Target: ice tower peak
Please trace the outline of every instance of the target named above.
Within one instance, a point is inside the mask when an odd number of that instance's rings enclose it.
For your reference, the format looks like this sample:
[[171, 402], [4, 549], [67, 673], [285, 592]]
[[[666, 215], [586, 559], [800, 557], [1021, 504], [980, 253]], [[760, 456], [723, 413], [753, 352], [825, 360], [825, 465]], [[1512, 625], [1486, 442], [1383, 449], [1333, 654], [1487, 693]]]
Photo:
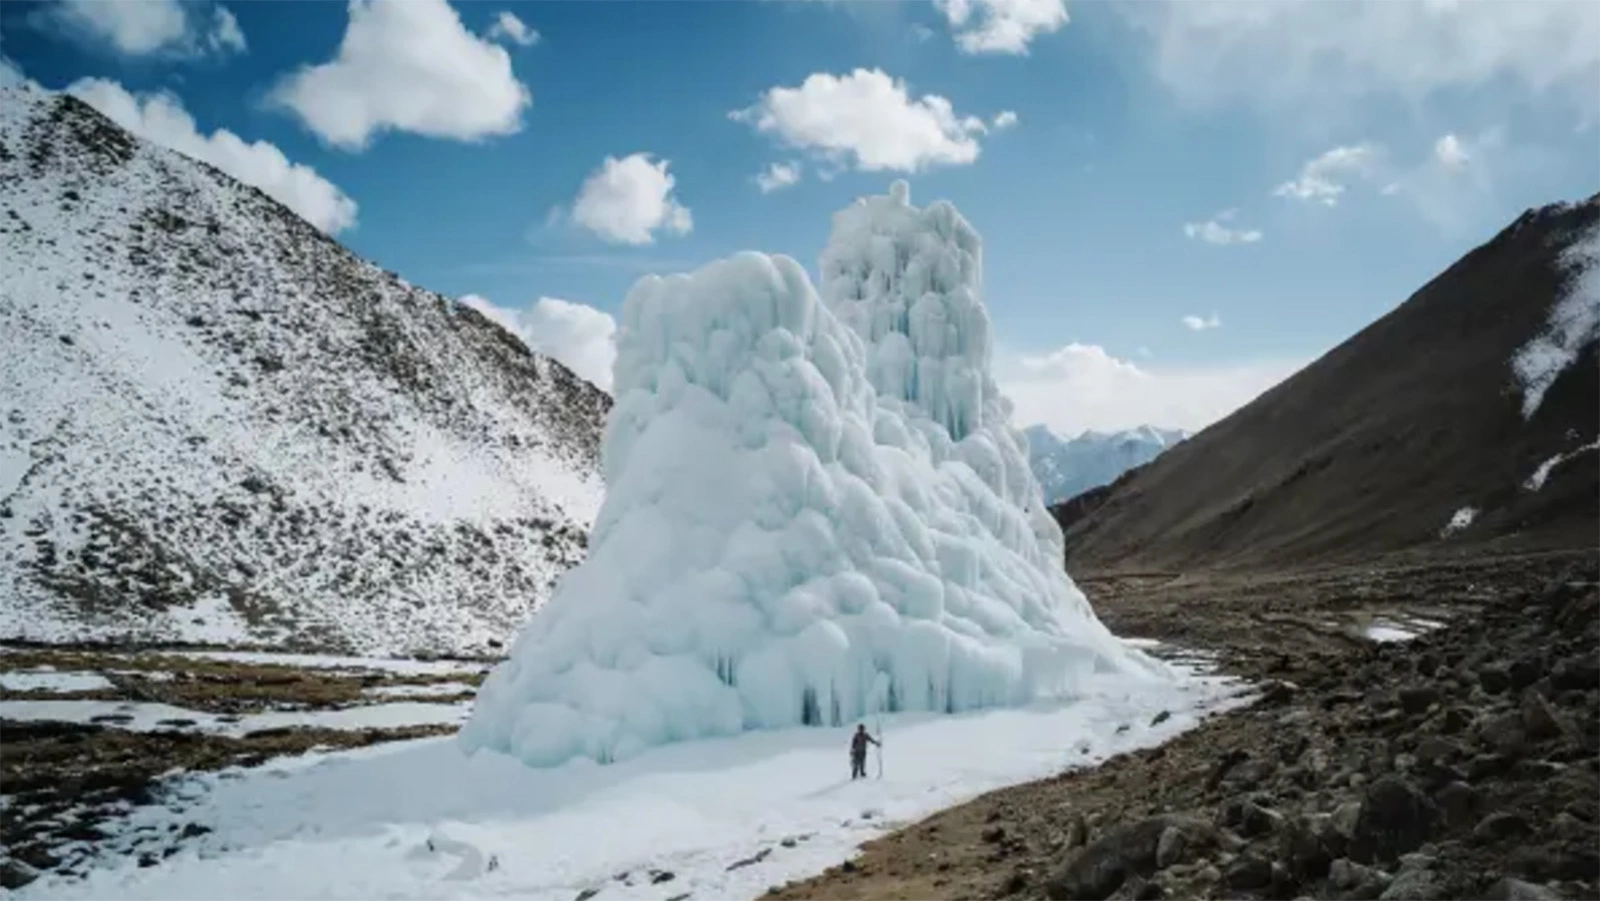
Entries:
[[889, 196], [896, 203], [902, 205], [909, 205], [910, 201], [910, 187], [908, 181], [903, 179], [899, 179], [892, 182], [889, 189]]
[[794, 260], [746, 252], [687, 275], [641, 278], [624, 303], [617, 341], [616, 396], [604, 440], [607, 493], [583, 563], [569, 572], [484, 684], [460, 738], [467, 749], [492, 748], [541, 766], [579, 757], [616, 761], [658, 744], [765, 728], [844, 724], [880, 709], [950, 712], [1063, 696], [1101, 679], [1170, 679], [1173, 672], [1112, 637], [1062, 568], [1061, 532], [1048, 512], [988, 369], [989, 326], [980, 298], [979, 236], [947, 202], [912, 208], [902, 187], [867, 198], [838, 213], [822, 266], [826, 303]]

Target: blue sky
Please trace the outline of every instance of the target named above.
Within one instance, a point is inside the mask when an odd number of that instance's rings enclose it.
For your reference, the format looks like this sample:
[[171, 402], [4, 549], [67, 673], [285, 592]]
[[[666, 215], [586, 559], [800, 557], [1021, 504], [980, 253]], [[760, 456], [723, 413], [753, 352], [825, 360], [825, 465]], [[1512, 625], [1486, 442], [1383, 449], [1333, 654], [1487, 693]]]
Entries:
[[[1045, 0], [454, 3], [435, 0], [211, 4], [155, 0], [55, 0], [0, 5], [0, 47], [12, 76], [75, 92], [144, 136], [201, 157], [279, 197], [362, 255], [440, 293], [465, 296], [594, 379], [605, 380], [610, 322], [631, 282], [645, 272], [681, 270], [745, 248], [792, 255], [814, 269], [834, 210], [903, 176], [916, 202], [951, 199], [985, 237], [986, 300], [997, 329], [997, 376], [1018, 405], [1019, 425], [1042, 420], [1063, 431], [1152, 423], [1197, 428], [1216, 418], [1363, 327], [1528, 207], [1600, 191], [1600, 3], [1211, 1], [1070, 4]], [[755, 178], [780, 164], [799, 178], [767, 191]]]

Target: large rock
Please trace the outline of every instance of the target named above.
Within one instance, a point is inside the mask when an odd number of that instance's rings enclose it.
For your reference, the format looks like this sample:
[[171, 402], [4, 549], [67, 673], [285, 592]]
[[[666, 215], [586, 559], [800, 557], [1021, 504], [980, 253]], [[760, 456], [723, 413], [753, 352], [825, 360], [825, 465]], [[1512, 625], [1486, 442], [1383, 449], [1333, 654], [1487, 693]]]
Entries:
[[1387, 775], [1375, 780], [1365, 789], [1350, 837], [1349, 858], [1366, 864], [1380, 858], [1392, 858], [1416, 849], [1426, 841], [1437, 817], [1437, 810], [1433, 803], [1402, 777]]
[[[1045, 886], [1047, 898], [1080, 901], [1099, 901], [1116, 892], [1131, 875], [1148, 875], [1156, 871], [1163, 835], [1167, 835], [1169, 864], [1176, 863], [1174, 845], [1197, 851], [1217, 843], [1218, 830], [1209, 823], [1190, 817], [1163, 815], [1148, 818], [1132, 824], [1113, 828], [1075, 854], [1049, 877]], [[1182, 837], [1166, 834], [1173, 829]]]

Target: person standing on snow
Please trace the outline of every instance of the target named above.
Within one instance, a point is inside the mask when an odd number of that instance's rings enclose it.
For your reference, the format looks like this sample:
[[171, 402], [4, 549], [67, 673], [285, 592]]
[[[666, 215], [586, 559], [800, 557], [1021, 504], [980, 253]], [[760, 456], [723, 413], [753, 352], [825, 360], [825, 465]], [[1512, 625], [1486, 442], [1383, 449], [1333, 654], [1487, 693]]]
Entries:
[[880, 742], [869, 735], [866, 730], [864, 724], [858, 724], [858, 728], [852, 737], [850, 751], [852, 772], [851, 776], [852, 780], [866, 777], [865, 763], [868, 745], [872, 744], [882, 746]]

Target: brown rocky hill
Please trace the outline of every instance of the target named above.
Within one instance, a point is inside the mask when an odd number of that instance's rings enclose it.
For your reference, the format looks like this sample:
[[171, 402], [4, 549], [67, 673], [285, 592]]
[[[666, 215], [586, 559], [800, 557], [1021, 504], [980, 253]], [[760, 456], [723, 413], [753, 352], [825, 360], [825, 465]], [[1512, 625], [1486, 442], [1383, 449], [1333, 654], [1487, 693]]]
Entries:
[[[1490, 241], [1469, 253], [1394, 310], [1248, 405], [1113, 484], [1053, 507], [1066, 535], [1068, 566], [1088, 575], [1210, 569], [1250, 570], [1370, 560], [1376, 557], [1593, 548], [1600, 543], [1600, 481], [1594, 444], [1600, 431], [1600, 362], [1596, 355], [1597, 274], [1583, 275], [1600, 249], [1600, 194], [1580, 204], [1558, 204], [1527, 212]], [[1532, 342], [1553, 339], [1556, 345], [1576, 351], [1538, 400], [1512, 363]]]

